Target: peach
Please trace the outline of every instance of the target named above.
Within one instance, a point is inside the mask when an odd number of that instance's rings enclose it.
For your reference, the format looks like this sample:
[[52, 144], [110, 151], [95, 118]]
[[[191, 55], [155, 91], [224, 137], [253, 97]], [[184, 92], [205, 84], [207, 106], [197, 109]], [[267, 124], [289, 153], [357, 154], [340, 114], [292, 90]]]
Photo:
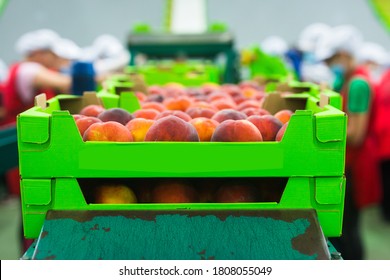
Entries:
[[259, 101], [255, 100], [248, 99], [250, 100], [246, 100], [239, 104], [236, 109], [239, 111], [241, 111], [247, 108], [261, 108]]
[[139, 101], [140, 102], [146, 101], [147, 97], [143, 92], [136, 92], [135, 94]]
[[198, 101], [194, 102], [190, 105], [188, 109], [193, 108], [200, 108], [209, 109], [217, 111], [218, 109], [218, 108], [211, 104], [205, 101]]
[[137, 203], [137, 199], [133, 191], [130, 187], [123, 185], [104, 185], [97, 188], [96, 187], [95, 199], [95, 203], [102, 204], [128, 204]]
[[129, 121], [133, 119], [134, 117], [132, 114], [125, 110], [121, 108], [112, 108], [107, 110], [106, 110], [98, 115], [98, 118], [104, 122], [113, 121], [117, 122], [123, 125], [126, 125]]
[[229, 109], [235, 109], [236, 107], [236, 102], [235, 104], [234, 100], [224, 99], [216, 99], [218, 100], [211, 101], [211, 104], [217, 108], [218, 110]]
[[208, 118], [203, 117], [199, 117], [191, 120], [189, 123], [193, 125], [197, 131], [198, 133], [199, 138], [201, 142], [207, 141], [211, 141], [210, 140], [215, 130], [215, 128], [220, 124], [216, 121]]
[[293, 114], [294, 113], [290, 110], [286, 109], [285, 110], [281, 110], [274, 114], [275, 117], [277, 118], [284, 124], [288, 122]]
[[256, 126], [247, 120], [226, 120], [218, 125], [215, 130], [211, 138], [211, 141], [216, 142], [256, 142], [263, 141], [262, 135], [256, 127]]
[[208, 82], [209, 83], [204, 83], [201, 87], [202, 92], [207, 95], [211, 93], [219, 90], [220, 88], [221, 87], [217, 84]]
[[243, 120], [247, 118], [247, 117], [244, 113], [237, 111], [233, 109], [225, 109], [216, 113], [212, 118], [214, 120], [220, 123], [221, 123], [226, 120]]
[[117, 122], [111, 121], [106, 122], [98, 122], [91, 125], [85, 132], [83, 136], [83, 141], [103, 141], [124, 142], [132, 142], [133, 140], [132, 134], [130, 132], [125, 126]]
[[173, 182], [164, 182], [159, 184], [153, 189], [152, 194], [152, 202], [157, 203], [192, 203], [198, 201], [197, 195], [193, 187], [184, 183], [172, 181]]
[[207, 118], [212, 118], [212, 117], [217, 111], [218, 110], [214, 110], [205, 108], [201, 108], [197, 107], [199, 108], [190, 108], [184, 113], [186, 113], [192, 118], [204, 117]]
[[216, 195], [216, 201], [220, 203], [235, 203], [252, 202], [256, 202], [256, 191], [253, 187], [244, 185], [224, 185], [219, 188]]
[[264, 109], [260, 108], [245, 108], [247, 109], [243, 109], [241, 112], [246, 114], [248, 117], [254, 115], [271, 115], [270, 112]]
[[146, 109], [154, 109], [160, 111], [158, 112], [162, 112], [166, 110], [165, 106], [162, 103], [153, 101], [149, 101], [141, 104], [141, 108]]
[[89, 116], [96, 117], [101, 113], [105, 111], [105, 109], [100, 105], [88, 105], [81, 109], [82, 110], [78, 113], [85, 116]]
[[238, 94], [236, 93], [241, 93], [241, 90], [237, 85], [233, 84], [224, 84], [221, 86], [221, 90], [231, 96], [234, 96]]
[[259, 115], [254, 115], [249, 117], [248, 116], [247, 120], [254, 124], [258, 129], [262, 135], [263, 139], [263, 141], [275, 141], [275, 138], [278, 132], [283, 125], [280, 120], [275, 117], [271, 115], [257, 116]]
[[177, 110], [167, 110], [165, 111], [160, 113], [155, 117], [155, 121], [156, 120], [163, 118], [167, 116], [171, 116], [172, 115], [182, 119], [187, 122], [191, 120], [192, 119], [187, 113]]
[[144, 101], [145, 102], [155, 102], [162, 103], [164, 100], [164, 96], [159, 94], [151, 94], [153, 95], [148, 95]]
[[283, 125], [278, 132], [275, 139], [277, 141], [281, 141], [284, 135], [287, 128], [289, 122], [287, 122], [284, 124]]
[[160, 112], [158, 110], [154, 109], [139, 109], [133, 113], [133, 116], [136, 118], [143, 118], [153, 120]]
[[232, 97], [228, 94], [224, 92], [220, 91], [210, 93], [207, 97], [207, 101], [210, 102], [220, 99], [227, 100], [232, 100]]
[[252, 98], [257, 94], [258, 94], [259, 91], [251, 87], [244, 87], [240, 90], [242, 90], [242, 94], [247, 98]]
[[72, 115], [75, 121], [77, 121], [79, 119], [86, 117], [85, 115], [78, 114], [74, 114]]
[[78, 119], [76, 122], [77, 127], [81, 135], [82, 138], [85, 132], [92, 124], [102, 122], [101, 120], [95, 117], [85, 117]]
[[136, 142], [140, 142], [144, 141], [146, 134], [155, 121], [153, 120], [142, 118], [135, 118], [127, 123], [126, 126], [128, 128], [132, 135], [134, 141]]
[[168, 141], [191, 142], [198, 142], [199, 138], [198, 134], [194, 126], [189, 123], [178, 117], [173, 115], [168, 116], [164, 117], [157, 120], [155, 122], [149, 129], [145, 137], [145, 141]]
[[176, 98], [169, 98], [164, 100], [163, 103], [165, 106], [167, 110], [179, 110], [185, 112], [188, 108], [191, 105], [192, 101], [189, 97], [185, 96], [180, 96]]

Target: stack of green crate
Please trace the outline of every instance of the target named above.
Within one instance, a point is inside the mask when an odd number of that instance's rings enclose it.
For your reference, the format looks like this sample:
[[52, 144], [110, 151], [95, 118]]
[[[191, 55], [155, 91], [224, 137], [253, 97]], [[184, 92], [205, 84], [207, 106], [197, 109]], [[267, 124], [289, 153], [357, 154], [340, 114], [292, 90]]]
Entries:
[[170, 82], [174, 82], [179, 83], [185, 86], [192, 87], [200, 86], [204, 83], [209, 82], [219, 83], [221, 74], [218, 66], [208, 61], [188, 60], [181, 62], [170, 60], [150, 61], [146, 64], [141, 66], [128, 66], [126, 70], [127, 73], [137, 73], [143, 75], [146, 83], [149, 85], [164, 85]]
[[[209, 211], [239, 209], [247, 210], [256, 209], [316, 209], [325, 237], [340, 236], [342, 223], [345, 187], [344, 170], [347, 119], [345, 113], [330, 105], [320, 103], [316, 96], [292, 94], [283, 98], [273, 93], [268, 100], [277, 99], [272, 108], [267, 108], [272, 113], [287, 108], [296, 111], [281, 142], [134, 142], [127, 143], [107, 142], [83, 142], [72, 115], [87, 104], [85, 97], [61, 95], [47, 101], [43, 107], [36, 106], [20, 114], [17, 122], [24, 233], [27, 238], [36, 238], [39, 234], [48, 210], [169, 210], [184, 209]], [[87, 179], [103, 179], [105, 178], [139, 178], [147, 180], [154, 178], [283, 178], [286, 183], [280, 201], [245, 203], [133, 204], [119, 205], [87, 203], [80, 186], [80, 181]], [[131, 92], [123, 92], [119, 95], [104, 92], [97, 94], [105, 108], [122, 107], [131, 112], [140, 107], [134, 96]]]

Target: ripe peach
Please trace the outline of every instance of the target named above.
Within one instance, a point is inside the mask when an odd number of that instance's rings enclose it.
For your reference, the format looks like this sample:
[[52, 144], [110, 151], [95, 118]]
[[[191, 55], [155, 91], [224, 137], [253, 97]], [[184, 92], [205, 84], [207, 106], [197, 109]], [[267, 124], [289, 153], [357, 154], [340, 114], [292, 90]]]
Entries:
[[212, 118], [212, 119], [217, 121], [217, 122], [221, 123], [226, 120], [243, 120], [247, 118], [247, 117], [244, 113], [237, 111], [233, 109], [225, 109], [216, 113]]
[[159, 111], [160, 112], [162, 112], [167, 109], [165, 107], [162, 103], [153, 101], [147, 101], [149, 102], [144, 102], [141, 104], [141, 108], [146, 109], [155, 109]]
[[237, 106], [237, 110], [240, 111], [241, 111], [247, 108], [257, 108], [257, 109], [261, 108], [259, 101], [255, 100], [254, 100], [249, 99], [244, 101]]
[[72, 115], [75, 121], [77, 121], [79, 119], [86, 117], [85, 115], [78, 114], [74, 114]]
[[256, 202], [256, 191], [253, 187], [244, 185], [224, 185], [219, 188], [216, 195], [216, 201], [220, 203], [235, 203], [252, 202]]
[[204, 117], [207, 118], [212, 118], [212, 117], [217, 111], [218, 110], [214, 110], [205, 108], [201, 108], [197, 107], [199, 108], [190, 108], [186, 110], [186, 113], [192, 118]]
[[143, 92], [136, 92], [135, 94], [139, 101], [140, 102], [146, 101], [147, 97]]
[[154, 188], [152, 192], [152, 202], [157, 203], [189, 203], [198, 201], [197, 195], [193, 187], [183, 183], [174, 181], [170, 182], [169, 181], [161, 183]]
[[191, 105], [192, 101], [189, 97], [185, 96], [180, 96], [176, 98], [169, 98], [164, 100], [163, 103], [165, 106], [167, 110], [179, 110], [185, 112], [188, 108]]
[[256, 127], [256, 126], [247, 120], [226, 120], [218, 125], [215, 130], [211, 138], [211, 141], [216, 142], [256, 142], [263, 141], [262, 135]]
[[232, 97], [228, 94], [224, 92], [220, 91], [210, 93], [207, 97], [207, 101], [210, 102], [221, 99], [226, 100], [232, 100]]
[[82, 109], [80, 109], [82, 110], [78, 113], [85, 116], [89, 116], [96, 117], [101, 113], [105, 111], [105, 109], [100, 105], [88, 105]]
[[271, 115], [257, 116], [259, 115], [255, 115], [248, 117], [247, 120], [254, 124], [258, 129], [262, 135], [264, 141], [275, 141], [275, 138], [278, 132], [283, 125], [280, 120], [275, 117]]
[[77, 127], [81, 135], [82, 138], [85, 132], [92, 124], [102, 122], [101, 120], [95, 117], [85, 117], [78, 119], [76, 122]]
[[143, 118], [153, 120], [160, 112], [158, 110], [154, 109], [139, 109], [133, 113], [133, 116], [136, 118]]
[[232, 98], [232, 100], [228, 99], [216, 99], [218, 100], [211, 101], [211, 104], [217, 108], [218, 110], [229, 109], [235, 109], [237, 105], [236, 104]]
[[290, 122], [287, 122], [284, 124], [283, 125], [278, 132], [275, 139], [277, 141], [281, 141], [284, 135], [286, 130], [289, 123]]
[[260, 108], [245, 108], [247, 109], [243, 109], [241, 112], [246, 114], [248, 117], [254, 115], [271, 115], [270, 112], [264, 109]]
[[220, 124], [216, 121], [208, 118], [203, 117], [199, 117], [191, 120], [189, 123], [193, 125], [197, 131], [199, 136], [200, 141], [210, 141], [211, 137], [215, 130], [215, 128]]
[[104, 185], [97, 188], [96, 187], [95, 199], [95, 203], [102, 204], [128, 204], [137, 203], [137, 199], [133, 191], [130, 187], [123, 185]]
[[174, 115], [170, 115], [156, 120], [154, 124], [150, 127], [145, 137], [145, 141], [168, 141], [191, 142], [198, 142], [199, 138], [198, 134], [194, 126], [180, 118]]
[[134, 118], [132, 114], [125, 110], [121, 108], [112, 108], [103, 112], [98, 115], [98, 118], [104, 122], [113, 121], [120, 123], [123, 125], [125, 125], [131, 120]]
[[132, 135], [128, 129], [123, 125], [117, 122], [111, 121], [103, 122], [99, 123], [99, 122], [92, 124], [85, 132], [83, 136], [83, 141], [103, 141], [124, 142], [129, 142], [133, 141]]
[[280, 120], [283, 124], [287, 123], [290, 119], [293, 113], [291, 110], [285, 109], [286, 110], [281, 110], [274, 114], [274, 116]]
[[159, 94], [151, 94], [153, 95], [148, 95], [144, 101], [145, 102], [155, 102], [162, 103], [164, 100], [164, 96]]
[[177, 110], [166, 110], [166, 111], [159, 113], [155, 118], [155, 120], [157, 120], [167, 116], [171, 116], [172, 115], [182, 119], [187, 122], [191, 120], [192, 119], [187, 113]]
[[202, 92], [207, 95], [211, 93], [219, 90], [220, 88], [221, 87], [217, 84], [213, 83], [204, 83], [201, 87]]
[[127, 123], [126, 126], [128, 128], [132, 135], [133, 139], [135, 142], [139, 142], [144, 141], [146, 134], [155, 121], [153, 120], [142, 118], [135, 118]]
[[200, 108], [209, 109], [217, 111], [218, 109], [218, 108], [211, 104], [205, 101], [198, 101], [194, 102], [190, 105], [188, 109], [193, 108]]

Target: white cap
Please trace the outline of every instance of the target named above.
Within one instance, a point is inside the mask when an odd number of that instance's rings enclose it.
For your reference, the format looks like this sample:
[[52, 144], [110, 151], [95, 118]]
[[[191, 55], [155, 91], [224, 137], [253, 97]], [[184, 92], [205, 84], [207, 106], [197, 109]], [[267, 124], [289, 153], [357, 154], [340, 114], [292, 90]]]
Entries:
[[53, 50], [54, 46], [58, 41], [60, 37], [57, 33], [52, 30], [48, 29], [39, 29], [41, 30], [32, 31], [25, 34], [21, 36], [18, 40], [16, 44], [16, 49], [19, 54], [26, 56], [32, 52], [40, 50]]
[[321, 37], [326, 35], [331, 31], [331, 27], [323, 23], [313, 23], [303, 29], [299, 36], [297, 44], [298, 49], [305, 52], [314, 52]]
[[71, 40], [63, 38], [60, 38], [54, 43], [52, 51], [57, 55], [62, 58], [70, 60], [78, 60], [81, 54], [81, 49], [76, 43]]
[[385, 48], [378, 44], [371, 42], [366, 42], [361, 45], [357, 52], [357, 59], [358, 63], [373, 62], [379, 65], [387, 65], [390, 63], [390, 59], [389, 55], [385, 49]]
[[304, 63], [302, 66], [302, 79], [307, 82], [322, 83], [332, 84], [333, 76], [333, 75], [330, 69], [324, 63], [310, 64]]
[[330, 33], [325, 35], [321, 37], [318, 43], [317, 49], [315, 51], [315, 55], [317, 60], [322, 61], [327, 59], [331, 57], [337, 53], [343, 51], [355, 56], [357, 51], [362, 43], [363, 39], [362, 35], [358, 29], [351, 25], [342, 25], [332, 28]]
[[8, 70], [8, 68], [4, 61], [0, 59], [0, 82], [2, 82], [6, 79]]
[[124, 49], [124, 47], [118, 39], [113, 36], [108, 34], [104, 34], [96, 38], [93, 43], [93, 47], [95, 50], [98, 56], [98, 58], [105, 58], [114, 56], [122, 53]]
[[263, 52], [270, 55], [276, 56], [283, 57], [288, 50], [288, 45], [286, 41], [280, 37], [278, 36], [270, 36], [268, 37], [262, 41], [260, 45]]

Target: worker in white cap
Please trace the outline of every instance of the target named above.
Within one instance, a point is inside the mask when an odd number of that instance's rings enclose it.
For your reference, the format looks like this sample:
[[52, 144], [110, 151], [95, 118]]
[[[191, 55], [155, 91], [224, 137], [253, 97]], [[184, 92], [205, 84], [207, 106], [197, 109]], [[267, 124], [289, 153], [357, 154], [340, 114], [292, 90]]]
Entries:
[[53, 51], [57, 56], [57, 63], [56, 68], [62, 73], [71, 75], [70, 70], [72, 62], [79, 60], [81, 56], [82, 49], [73, 41], [69, 39], [63, 38], [61, 38], [55, 43]]
[[103, 77], [110, 74], [123, 71], [123, 68], [129, 64], [130, 60], [130, 54], [117, 38], [108, 34], [104, 34], [97, 37], [91, 45], [83, 49], [80, 59], [87, 61], [92, 61], [97, 76]]
[[370, 74], [371, 78], [374, 83], [379, 83], [384, 72], [389, 67], [390, 63], [390, 57], [388, 53], [384, 47], [376, 43], [372, 42], [364, 42], [360, 47], [357, 52], [357, 63], [366, 67]]
[[297, 70], [302, 81], [312, 82], [320, 84], [324, 84], [331, 85], [333, 82], [333, 77], [332, 73], [327, 65], [321, 61], [317, 61], [314, 53], [318, 45], [320, 38], [327, 35], [331, 31], [331, 27], [326, 24], [317, 22], [319, 23], [313, 23], [304, 28], [299, 35], [297, 42], [297, 48], [302, 54], [302, 58], [301, 62], [299, 66], [299, 70]]
[[6, 111], [6, 116], [0, 120], [1, 124], [15, 122], [17, 114], [33, 106], [35, 95], [44, 92], [48, 98], [52, 97], [58, 92], [68, 92], [71, 85], [71, 79], [68, 75], [64, 75], [57, 72], [58, 68], [58, 56], [56, 53], [56, 43], [60, 40], [60, 36], [54, 31], [47, 29], [42, 29], [26, 33], [16, 42], [16, 49], [23, 58], [22, 61], [11, 66], [9, 70], [8, 77], [3, 86], [3, 101]]
[[379, 202], [381, 188], [376, 153], [376, 142], [373, 131], [373, 119], [372, 114], [375, 110], [375, 92], [370, 80], [370, 75], [366, 68], [358, 66], [355, 59], [363, 40], [361, 33], [354, 27], [350, 25], [344, 25], [333, 28], [329, 34], [321, 38], [316, 53], [317, 59], [325, 62], [331, 69], [338, 79], [338, 83], [335, 87], [339, 90], [343, 98], [343, 108], [348, 116], [346, 162], [345, 172], [347, 181], [344, 211], [343, 233], [340, 239], [332, 240], [345, 259], [363, 259], [364, 255], [359, 224], [361, 208]]

